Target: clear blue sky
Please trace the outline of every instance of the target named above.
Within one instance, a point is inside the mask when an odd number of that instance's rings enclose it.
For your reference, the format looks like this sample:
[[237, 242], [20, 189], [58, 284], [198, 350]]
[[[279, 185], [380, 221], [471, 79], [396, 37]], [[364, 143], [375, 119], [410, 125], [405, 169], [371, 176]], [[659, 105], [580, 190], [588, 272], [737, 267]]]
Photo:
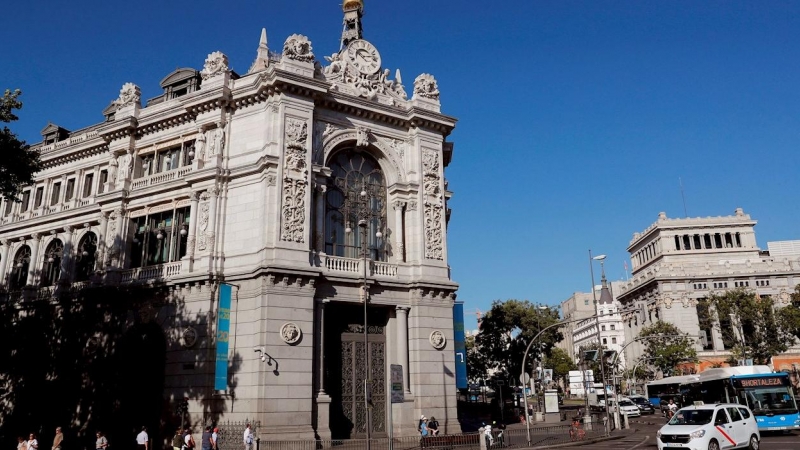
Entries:
[[[447, 173], [453, 192], [449, 247], [453, 278], [461, 284], [458, 298], [466, 303], [468, 329], [474, 327], [474, 308], [486, 310], [493, 299], [520, 298], [555, 305], [573, 292], [590, 290], [587, 250], [608, 254], [609, 278], [621, 279], [631, 233], [647, 228], [663, 210], [671, 217], [684, 215], [678, 182], [682, 177], [689, 216], [730, 215], [739, 206], [758, 220], [757, 239], [764, 249], [768, 240], [800, 239], [798, 201], [800, 157], [800, 2], [596, 1], [527, 1], [489, 2], [429, 0], [386, 1], [366, 0], [365, 37], [379, 48], [385, 68], [401, 68], [407, 87], [418, 73], [431, 72], [439, 80], [444, 112], [461, 119], [452, 135], [456, 153]], [[234, 70], [244, 74], [254, 58], [261, 27], [267, 28], [271, 48], [278, 50], [292, 32], [309, 35], [318, 58], [336, 51], [341, 27], [341, 8], [336, 0], [247, 1], [233, 2], [143, 0], [136, 2], [86, 2], [16, 1], [4, 6], [0, 87], [23, 88], [25, 105], [15, 129], [24, 139], [35, 143], [48, 120], [73, 130], [101, 121], [101, 113], [126, 81], [140, 85], [145, 99], [159, 94], [159, 80], [177, 67], [201, 68], [207, 54], [219, 49], [228, 55]]]

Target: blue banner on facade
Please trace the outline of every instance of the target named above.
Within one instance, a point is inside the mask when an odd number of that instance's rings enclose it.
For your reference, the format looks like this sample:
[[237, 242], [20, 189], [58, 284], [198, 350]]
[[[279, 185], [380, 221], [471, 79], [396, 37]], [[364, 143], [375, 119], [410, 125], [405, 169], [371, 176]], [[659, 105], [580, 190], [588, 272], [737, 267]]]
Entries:
[[467, 357], [465, 342], [464, 317], [463, 312], [463, 303], [456, 303], [453, 307], [454, 335], [456, 387], [459, 389], [468, 389], [467, 371], [467, 367], [466, 363]]
[[221, 284], [219, 290], [219, 303], [216, 340], [216, 354], [215, 377], [214, 390], [227, 390], [228, 380], [228, 357], [229, 345], [230, 317], [232, 286], [227, 284]]

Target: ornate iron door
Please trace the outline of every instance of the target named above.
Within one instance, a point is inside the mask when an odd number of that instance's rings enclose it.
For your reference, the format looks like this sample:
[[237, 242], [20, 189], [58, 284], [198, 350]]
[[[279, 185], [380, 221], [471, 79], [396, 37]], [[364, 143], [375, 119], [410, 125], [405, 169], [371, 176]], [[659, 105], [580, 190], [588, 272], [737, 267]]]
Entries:
[[[366, 435], [367, 423], [367, 416], [365, 406], [365, 378], [367, 363], [363, 334], [344, 333], [342, 337], [342, 375], [341, 379], [342, 407], [344, 415], [352, 425], [351, 437], [362, 437]], [[369, 334], [370, 363], [372, 376], [371, 390], [372, 426], [372, 437], [379, 437], [386, 434], [385, 345], [385, 337], [381, 334]], [[370, 332], [374, 328], [380, 328], [382, 333], [382, 327], [370, 327]]]

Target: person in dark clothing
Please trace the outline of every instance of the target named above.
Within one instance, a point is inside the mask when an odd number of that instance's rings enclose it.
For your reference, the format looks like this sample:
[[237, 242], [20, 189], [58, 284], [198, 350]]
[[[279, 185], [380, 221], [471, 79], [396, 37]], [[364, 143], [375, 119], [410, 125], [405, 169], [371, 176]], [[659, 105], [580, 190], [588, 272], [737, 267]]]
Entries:
[[201, 446], [202, 450], [212, 450], [213, 445], [212, 442], [212, 431], [210, 426], [206, 426], [201, 438]]
[[428, 422], [427, 426], [429, 431], [430, 435], [435, 436], [439, 435], [439, 425], [437, 420], [432, 416]]

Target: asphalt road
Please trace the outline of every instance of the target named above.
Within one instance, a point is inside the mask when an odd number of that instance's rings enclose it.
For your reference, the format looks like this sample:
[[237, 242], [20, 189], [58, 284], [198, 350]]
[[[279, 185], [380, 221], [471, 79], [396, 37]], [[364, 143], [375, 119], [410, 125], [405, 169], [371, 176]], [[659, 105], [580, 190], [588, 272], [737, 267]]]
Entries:
[[[618, 439], [594, 443], [587, 447], [573, 447], [577, 449], [580, 448], [626, 450], [653, 450], [657, 448], [656, 441], [656, 433], [665, 422], [661, 416], [655, 415], [631, 419], [631, 427], [637, 430]], [[800, 432], [793, 432], [789, 434], [766, 433], [762, 435], [760, 450], [795, 450], [800, 449]]]

